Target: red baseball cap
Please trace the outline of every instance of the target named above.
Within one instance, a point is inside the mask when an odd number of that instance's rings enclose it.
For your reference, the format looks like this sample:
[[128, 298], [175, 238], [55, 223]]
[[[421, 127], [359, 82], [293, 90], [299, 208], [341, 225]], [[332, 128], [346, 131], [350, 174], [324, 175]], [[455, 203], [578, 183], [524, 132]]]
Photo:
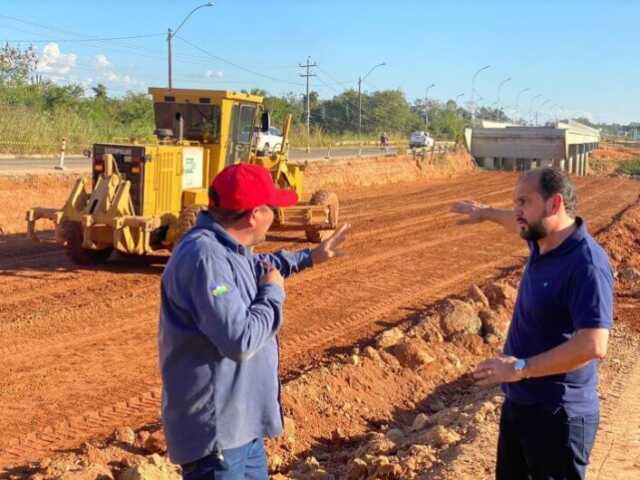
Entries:
[[278, 207], [283, 207], [295, 205], [298, 199], [295, 191], [286, 189], [279, 189], [275, 187], [271, 174], [266, 168], [253, 164], [240, 163], [228, 166], [215, 177], [211, 185], [212, 189], [216, 192], [219, 201], [218, 207], [232, 211], [245, 211], [263, 205]]

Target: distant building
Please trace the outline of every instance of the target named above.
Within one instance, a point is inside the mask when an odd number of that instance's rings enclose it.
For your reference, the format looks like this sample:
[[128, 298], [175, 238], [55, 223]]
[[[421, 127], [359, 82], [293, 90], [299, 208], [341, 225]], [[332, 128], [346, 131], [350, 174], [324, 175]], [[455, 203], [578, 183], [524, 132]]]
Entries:
[[623, 127], [626, 136], [634, 140], [640, 140], [640, 122], [633, 122], [628, 125], [629, 126]]

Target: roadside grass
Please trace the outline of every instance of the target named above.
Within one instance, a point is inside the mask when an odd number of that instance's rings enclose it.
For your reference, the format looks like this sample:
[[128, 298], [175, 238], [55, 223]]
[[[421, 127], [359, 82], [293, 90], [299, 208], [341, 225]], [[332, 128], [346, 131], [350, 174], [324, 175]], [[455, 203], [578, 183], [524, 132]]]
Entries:
[[[0, 105], [0, 118], [4, 118], [0, 125], [0, 154], [59, 154], [63, 139], [66, 139], [66, 150], [68, 154], [80, 153], [94, 143], [105, 142], [119, 143], [140, 142], [154, 142], [153, 124], [141, 121], [137, 121], [124, 124], [104, 115], [97, 115], [93, 112], [79, 112], [73, 109], [58, 109], [48, 112], [39, 111], [33, 108]], [[329, 133], [318, 128], [312, 128], [308, 137], [304, 125], [294, 125], [290, 133], [289, 141], [291, 148], [325, 148], [352, 145], [377, 145], [379, 141], [379, 134], [364, 133], [360, 139], [355, 132], [344, 132], [339, 134]], [[400, 148], [408, 143], [407, 138], [399, 134], [390, 134], [389, 139], [392, 144]]]
[[26, 107], [10, 107], [0, 106], [0, 116], [3, 120], [0, 124], [0, 153], [21, 154], [57, 154], [60, 150], [63, 139], [66, 139], [66, 153], [80, 153], [94, 143], [99, 142], [110, 142], [118, 139], [127, 141], [133, 138], [139, 138], [150, 137], [153, 131], [152, 125], [146, 125], [140, 122], [134, 122], [125, 126], [108, 117], [93, 117], [89, 115], [83, 115], [72, 109], [59, 109], [49, 112], [44, 112]]
[[618, 168], [618, 172], [629, 175], [640, 175], [640, 157], [632, 160], [623, 161]]

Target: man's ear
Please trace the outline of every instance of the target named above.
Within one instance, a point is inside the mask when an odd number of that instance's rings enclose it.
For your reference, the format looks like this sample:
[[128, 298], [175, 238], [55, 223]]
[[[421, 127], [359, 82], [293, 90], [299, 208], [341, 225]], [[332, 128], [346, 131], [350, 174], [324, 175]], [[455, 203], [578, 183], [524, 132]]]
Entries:
[[551, 197], [551, 214], [556, 215], [554, 214], [558, 214], [563, 207], [564, 205], [564, 199], [562, 195], [563, 194], [557, 193]]
[[245, 217], [250, 227], [255, 227], [257, 224], [257, 217], [259, 208], [257, 207], [251, 210]]

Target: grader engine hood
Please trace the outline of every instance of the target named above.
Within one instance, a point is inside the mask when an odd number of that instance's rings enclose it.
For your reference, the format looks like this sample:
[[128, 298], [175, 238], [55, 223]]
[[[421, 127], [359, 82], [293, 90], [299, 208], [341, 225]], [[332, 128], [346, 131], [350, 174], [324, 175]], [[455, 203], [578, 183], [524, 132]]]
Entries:
[[115, 166], [118, 172], [123, 175], [125, 180], [129, 180], [131, 184], [130, 194], [132, 199], [134, 210], [137, 215], [141, 215], [144, 198], [144, 185], [145, 147], [140, 145], [125, 145], [95, 144], [93, 148], [92, 181], [94, 187], [99, 177], [104, 171], [104, 155], [109, 154], [113, 155]]

